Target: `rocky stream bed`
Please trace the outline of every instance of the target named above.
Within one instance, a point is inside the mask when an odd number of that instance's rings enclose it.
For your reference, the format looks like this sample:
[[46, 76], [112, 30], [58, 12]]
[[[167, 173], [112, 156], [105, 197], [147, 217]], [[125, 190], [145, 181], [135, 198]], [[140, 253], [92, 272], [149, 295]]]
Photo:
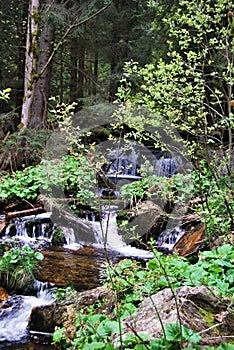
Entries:
[[[41, 284], [42, 289], [52, 291], [54, 287], [58, 288], [71, 286], [75, 290], [71, 299], [55, 302], [52, 298], [46, 301], [39, 294], [32, 303], [26, 319], [25, 334], [17, 339], [0, 337], [0, 349], [10, 349], [14, 350], [25, 349], [49, 350], [55, 348], [51, 344], [51, 336], [56, 326], [67, 326], [71, 337], [74, 330], [75, 315], [79, 310], [84, 309], [93, 304], [101, 304], [97, 311], [111, 316], [114, 305], [114, 293], [110, 287], [101, 286], [100, 279], [100, 273], [104, 270], [106, 261], [110, 261], [114, 264], [126, 257], [139, 260], [144, 264], [146, 260], [151, 258], [150, 252], [126, 245], [118, 249], [105, 249], [99, 245], [84, 245], [74, 246], [67, 244], [60, 246], [54, 246], [47, 242], [42, 250], [45, 259], [40, 262], [40, 267], [37, 271], [35, 277]], [[152, 338], [162, 336], [160, 317], [164, 325], [179, 321], [188, 328], [201, 333], [203, 339], [201, 344], [218, 344], [222, 341], [225, 342], [233, 338], [234, 330], [234, 315], [229, 310], [229, 300], [221, 302], [211, 289], [203, 287], [182, 287], [177, 290], [175, 295], [167, 288], [143, 300], [135, 314], [124, 321], [126, 332], [136, 331], [146, 333]], [[178, 232], [172, 231], [171, 235], [164, 235], [164, 243], [171, 245], [173, 235], [174, 249], [179, 255], [187, 256], [197, 251], [203, 241], [204, 224], [196, 217], [187, 216], [183, 221], [179, 231], [179, 239], [175, 242], [175, 237], [178, 237]], [[0, 300], [1, 304], [0, 313], [0, 324], [10, 334], [10, 327], [18, 328], [20, 321], [21, 307], [25, 301], [24, 296], [8, 295], [6, 291], [0, 288]], [[154, 212], [154, 227], [157, 227], [157, 220], [161, 220], [160, 213], [155, 216], [155, 206], [149, 206], [147, 210], [149, 217]], [[9, 226], [9, 222], [2, 221], [0, 228], [3, 236]], [[24, 219], [16, 223], [21, 225], [20, 230], [25, 229]], [[13, 310], [17, 310], [19, 317], [13, 322], [14, 314]], [[42, 232], [30, 226], [33, 232], [37, 235]], [[29, 238], [22, 234], [21, 239]], [[158, 317], [155, 312], [155, 306], [158, 311]], [[146, 215], [144, 209], [141, 215]], [[7, 314], [11, 315], [6, 319]]]

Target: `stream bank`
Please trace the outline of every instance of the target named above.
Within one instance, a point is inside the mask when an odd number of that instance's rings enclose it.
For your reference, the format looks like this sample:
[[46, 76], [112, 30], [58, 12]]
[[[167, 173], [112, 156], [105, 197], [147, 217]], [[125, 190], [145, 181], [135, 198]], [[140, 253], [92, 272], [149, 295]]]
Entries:
[[[39, 202], [34, 208], [31, 206], [26, 209], [26, 216], [23, 215], [24, 209], [19, 213], [14, 213], [10, 207], [5, 214], [7, 219], [2, 226], [2, 238], [4, 242], [13, 238], [38, 249], [44, 254], [44, 260], [40, 262], [40, 268], [36, 273], [37, 280], [54, 285], [59, 288], [69, 286], [80, 292], [95, 294], [100, 286], [100, 272], [104, 270], [106, 261], [109, 260], [114, 264], [123, 259], [127, 256], [136, 260], [152, 259], [153, 254], [149, 251], [144, 249], [140, 249], [124, 242], [116, 224], [117, 217], [116, 206], [108, 207], [112, 209], [111, 213], [106, 214], [105, 211], [102, 219], [102, 226], [100, 230], [100, 221], [92, 220], [84, 220], [55, 208], [56, 216], [54, 212], [55, 219], [59, 219], [59, 215], [62, 215], [62, 226], [50, 220], [50, 212], [46, 212]], [[32, 313], [29, 327], [32, 332], [25, 338], [24, 344], [26, 349], [26, 344], [40, 344], [40, 346], [51, 346], [50, 335], [44, 338], [43, 334], [52, 333], [55, 328], [49, 326], [50, 318], [58, 313], [59, 306], [57, 303], [54, 313], [49, 312], [44, 323], [44, 329], [39, 327], [39, 323], [35, 325], [35, 321], [34, 314], [35, 310], [40, 310], [44, 313], [46, 309], [45, 305], [34, 308]], [[157, 220], [161, 220], [161, 212], [155, 211], [155, 205], [151, 206], [148, 200], [148, 207], [146, 206], [141, 210], [139, 206], [137, 214], [144, 227], [144, 222], [149, 222], [148, 218], [152, 216], [152, 224], [157, 225]], [[52, 238], [56, 227], [61, 228], [63, 235], [62, 246], [53, 245]], [[179, 236], [175, 231], [168, 242], [174, 244]], [[21, 339], [13, 343], [16, 348], [22, 344]], [[108, 239], [106, 243], [103, 235], [104, 230]], [[196, 241], [203, 237], [198, 235], [195, 241], [196, 247]], [[8, 346], [6, 341], [2, 341], [3, 346]], [[179, 235], [186, 232], [179, 230]], [[89, 244], [85, 244], [87, 240], [92, 242]], [[103, 249], [104, 241], [107, 249]], [[141, 220], [141, 213], [145, 220]], [[76, 226], [81, 227], [81, 232]], [[35, 320], [39, 320], [38, 314]], [[203, 232], [204, 228], [202, 225], [202, 230], [199, 231]], [[167, 239], [165, 235], [165, 244]], [[162, 248], [162, 241], [160, 245]]]

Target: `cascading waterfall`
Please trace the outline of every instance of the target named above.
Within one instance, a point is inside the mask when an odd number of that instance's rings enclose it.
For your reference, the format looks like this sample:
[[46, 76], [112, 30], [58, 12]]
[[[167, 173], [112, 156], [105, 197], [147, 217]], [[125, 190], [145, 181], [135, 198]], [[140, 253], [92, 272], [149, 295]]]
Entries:
[[158, 239], [155, 243], [156, 246], [159, 247], [167, 248], [170, 250], [172, 250], [174, 246], [185, 233], [186, 231], [183, 229], [179, 227], [178, 227], [171, 230], [166, 230], [162, 232], [161, 233], [158, 238]]
[[40, 240], [46, 242], [51, 242], [53, 231], [53, 225], [51, 221], [50, 222], [50, 217], [51, 213], [44, 213], [35, 215], [25, 216], [20, 218], [16, 218], [12, 219], [7, 227], [6, 227], [4, 235], [2, 238], [4, 240], [8, 238], [13, 237], [17, 238], [24, 243], [35, 242], [36, 240]]
[[[123, 148], [111, 152], [107, 157], [107, 164], [104, 164], [103, 169], [107, 177], [111, 179], [113, 187], [107, 188], [100, 188], [100, 193], [108, 193], [104, 198], [108, 198], [111, 190], [115, 200], [119, 198], [120, 188], [124, 183], [140, 180], [141, 178], [139, 171], [142, 162], [142, 158], [146, 157], [144, 153], [145, 149], [134, 149], [127, 150]], [[33, 244], [37, 241], [50, 243], [53, 236], [54, 225], [50, 220], [51, 213], [40, 214], [16, 218], [11, 221], [5, 230], [3, 240], [11, 237], [15, 237], [27, 244]], [[95, 222], [94, 214], [91, 221], [96, 241], [95, 243], [103, 247], [104, 245], [109, 249], [121, 251], [125, 254], [130, 250], [130, 246], [127, 246], [118, 232], [116, 223], [117, 207], [113, 206], [107, 208], [103, 208], [103, 214], [100, 222]], [[153, 171], [157, 176], [161, 176], [172, 177], [178, 170], [177, 160], [169, 154], [164, 154], [162, 151], [153, 155], [149, 151], [151, 163]], [[64, 233], [65, 247], [72, 249], [78, 249], [88, 242], [78, 242], [79, 232], [76, 236], [72, 227], [61, 227]], [[131, 254], [133, 254], [133, 249], [131, 246]], [[164, 243], [170, 245], [172, 243]], [[143, 253], [139, 251], [137, 253]]]
[[96, 246], [105, 247], [117, 251], [123, 255], [132, 257], [147, 258], [151, 258], [154, 256], [151, 252], [139, 249], [126, 244], [123, 240], [121, 236], [118, 231], [117, 224], [117, 206], [107, 206], [103, 208], [103, 212], [101, 221], [93, 222], [92, 223], [96, 241], [97, 242]]
[[170, 178], [177, 173], [178, 169], [178, 165], [176, 159], [170, 155], [167, 155], [165, 156], [155, 160], [154, 169], [154, 173], [159, 177], [165, 177]]
[[54, 300], [51, 290], [47, 288], [49, 286], [45, 283], [37, 282], [34, 288], [37, 288], [37, 292], [36, 296], [27, 296], [15, 295], [9, 298], [4, 302], [0, 311], [0, 346], [1, 348], [1, 343], [22, 341], [23, 339], [28, 337], [28, 333], [27, 329], [30, 315], [33, 307], [51, 304]]
[[118, 233], [116, 222], [117, 211], [116, 210], [116, 206], [112, 206], [112, 207], [107, 206], [105, 209], [105, 206], [103, 212], [102, 216], [101, 221], [97, 222], [93, 221], [92, 225], [94, 229], [94, 233], [97, 245], [104, 246], [104, 245], [108, 248], [114, 249], [114, 248], [118, 249], [118, 248], [123, 246], [124, 244], [122, 238]]
[[[53, 295], [44, 283], [37, 282], [37, 292], [36, 296], [12, 296], [5, 302], [0, 310], [0, 349], [2, 344], [12, 342], [19, 342], [28, 337], [27, 327], [32, 308], [36, 306], [47, 305], [54, 301]], [[103, 248], [104, 247], [111, 251], [117, 251], [121, 256], [135, 257], [145, 259], [150, 259], [154, 257], [151, 252], [133, 247], [126, 243], [118, 231], [117, 223], [118, 205], [102, 205], [100, 216], [101, 220], [95, 220], [95, 215], [89, 216], [88, 220], [93, 229], [95, 243], [91, 243], [95, 246]], [[24, 243], [34, 245], [37, 241], [51, 243], [55, 225], [50, 220], [51, 213], [45, 213], [12, 219], [4, 231], [3, 241], [9, 238], [15, 237]], [[141, 166], [141, 162], [140, 158], [142, 155], [140, 150], [133, 150], [121, 153], [117, 156], [116, 152], [112, 152], [106, 165], [103, 169], [107, 177], [115, 184], [110, 188], [115, 200], [119, 195], [122, 184], [137, 181], [142, 178], [139, 170]], [[153, 173], [159, 176], [172, 177], [178, 170], [177, 160], [169, 155], [162, 155], [153, 157], [150, 152], [150, 156]], [[74, 250], [80, 249], [86, 242], [79, 242], [79, 231], [77, 235], [73, 228], [60, 226], [63, 231], [65, 242], [64, 247]], [[163, 232], [156, 243], [156, 245], [166, 247], [171, 249], [184, 232], [176, 230], [172, 232]], [[110, 198], [109, 188], [100, 188], [101, 195], [106, 191], [106, 198]]]
[[178, 155], [176, 158], [170, 154], [166, 152], [159, 151], [154, 154], [144, 148], [136, 149], [129, 151], [120, 148], [111, 152], [107, 155], [107, 159], [102, 169], [105, 174], [107, 178], [114, 179], [119, 179], [123, 178], [128, 179], [132, 181], [136, 181], [141, 179], [140, 169], [146, 160], [152, 168], [152, 173], [160, 177], [167, 177], [169, 178], [176, 174], [178, 171], [182, 161]]
[[79, 243], [81, 242], [76, 242], [75, 234], [74, 233], [74, 229], [70, 227], [68, 227], [60, 226], [60, 229], [62, 229], [65, 241], [64, 247], [67, 248], [74, 250], [77, 250], [83, 247], [83, 245]]
[[[124, 255], [129, 256], [138, 256], [144, 258], [150, 258], [152, 254], [146, 251], [132, 247], [124, 242], [118, 231], [116, 219], [118, 210], [118, 206], [113, 205], [111, 206], [107, 205], [102, 207], [102, 213], [100, 222], [95, 220], [95, 214], [91, 215], [89, 222], [91, 227], [93, 228], [94, 238], [93, 245], [100, 248], [106, 247], [111, 250], [115, 250]], [[36, 247], [38, 243], [42, 244], [47, 243], [51, 243], [54, 228], [52, 223], [48, 221], [48, 213], [31, 216], [27, 216], [23, 218], [19, 218], [13, 219], [6, 229], [2, 241], [12, 237], [19, 239], [23, 244], [27, 244]], [[64, 237], [64, 247], [73, 250], [81, 249], [85, 244], [90, 244], [90, 242], [81, 241], [77, 241], [77, 236], [79, 239], [79, 234], [75, 236], [73, 227], [58, 226], [62, 229]], [[43, 221], [45, 218], [46, 222]]]
[[[165, 152], [159, 151], [153, 154], [145, 149], [131, 149], [130, 151], [120, 147], [118, 150], [114, 150], [107, 155], [107, 162], [103, 167], [106, 177], [112, 180], [110, 187], [111, 194], [120, 193], [115, 189], [119, 190], [122, 185], [133, 181], [137, 181], [141, 179], [140, 172], [140, 167], [148, 157], [148, 162], [152, 172], [159, 177], [165, 177], [170, 178], [177, 173], [182, 163], [180, 157], [175, 158], [170, 154]], [[104, 208], [101, 221], [93, 224], [96, 241], [99, 245], [106, 245], [107, 248], [115, 249], [126, 255], [142, 254], [142, 250], [139, 249], [134, 252], [134, 248], [125, 244], [118, 232], [116, 222], [117, 210], [114, 205]], [[171, 249], [179, 238], [184, 234], [184, 231], [178, 228], [171, 231], [162, 233], [157, 244], [166, 248]], [[108, 190], [104, 188], [99, 190], [102, 194], [106, 192], [108, 198]], [[116, 194], [115, 198], [119, 198]]]
[[[17, 218], [12, 219], [6, 228], [4, 234], [1, 238], [2, 242], [13, 237], [19, 240], [21, 243], [30, 245], [34, 247], [39, 243], [41, 247], [45, 244], [50, 244], [52, 240], [54, 232], [55, 227], [56, 227], [50, 219], [51, 213], [43, 213], [39, 214]], [[73, 249], [78, 249], [83, 246], [75, 241], [74, 229], [70, 227], [60, 226], [63, 232], [65, 241], [64, 246]]]
[[135, 176], [137, 175], [138, 165], [138, 160], [139, 154], [135, 150], [131, 150], [127, 152], [126, 151], [126, 150], [120, 148], [109, 153], [107, 157], [107, 163], [103, 165], [103, 170], [107, 176]]

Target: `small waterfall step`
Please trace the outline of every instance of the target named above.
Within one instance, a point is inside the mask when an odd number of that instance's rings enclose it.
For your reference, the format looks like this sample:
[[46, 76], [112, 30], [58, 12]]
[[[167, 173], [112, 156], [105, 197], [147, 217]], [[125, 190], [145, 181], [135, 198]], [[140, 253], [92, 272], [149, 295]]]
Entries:
[[3, 241], [7, 239], [12, 237], [17, 238], [21, 241], [25, 243], [32, 243], [36, 241], [36, 240], [40, 240], [46, 242], [51, 242], [53, 234], [54, 226], [50, 219], [51, 213], [39, 213], [41, 214], [32, 215], [21, 217], [15, 217], [10, 220], [8, 224], [4, 229], [1, 234], [1, 240]]
[[186, 257], [191, 255], [199, 251], [205, 241], [205, 237], [204, 233], [205, 229], [205, 224], [201, 220], [199, 216], [195, 215], [189, 215], [185, 216], [186, 220], [178, 225], [178, 226], [170, 230], [166, 230], [160, 233], [158, 240], [155, 243], [156, 248], [162, 251], [165, 249], [171, 252], [176, 252], [178, 255]]
[[30, 315], [33, 307], [38, 306], [47, 305], [51, 304], [54, 300], [53, 294], [50, 289], [47, 289], [48, 285], [41, 282], [37, 282], [35, 286], [37, 290], [36, 296], [29, 296], [15, 295], [10, 297], [5, 301], [4, 301], [1, 309], [0, 310], [0, 349], [2, 343], [8, 342], [12, 342], [21, 341], [29, 335], [27, 329]]
[[144, 259], [149, 259], [153, 258], [153, 253], [145, 250], [136, 248], [124, 242], [122, 236], [118, 233], [117, 220], [117, 206], [107, 206], [103, 208], [103, 213], [101, 221], [92, 222], [94, 232], [96, 241], [95, 245], [98, 247], [105, 247], [111, 250], [119, 252], [122, 255], [130, 257], [136, 257]]

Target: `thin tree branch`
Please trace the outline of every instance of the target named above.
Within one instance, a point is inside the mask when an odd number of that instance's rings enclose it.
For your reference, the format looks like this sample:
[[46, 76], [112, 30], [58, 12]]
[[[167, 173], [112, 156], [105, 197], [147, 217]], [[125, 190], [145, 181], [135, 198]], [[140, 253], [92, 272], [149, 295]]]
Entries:
[[104, 11], [112, 4], [110, 3], [108, 4], [87, 18], [77, 23], [76, 24], [76, 20], [74, 21], [66, 31], [61, 39], [48, 59], [47, 63], [45, 65], [42, 69], [38, 74], [36, 78], [37, 79], [41, 77], [51, 62], [54, 56], [57, 52], [60, 47], [64, 42], [64, 41], [71, 31], [73, 29], [86, 23]]
[[137, 332], [131, 325], [132, 324], [127, 323], [126, 324], [131, 330], [134, 334], [141, 342], [141, 344], [142, 344], [147, 348], [145, 349], [150, 350], [150, 348], [147, 344], [146, 342]]
[[210, 327], [199, 332], [198, 334], [202, 334], [207, 332], [213, 329], [214, 328], [215, 328], [219, 327], [223, 325], [223, 323], [219, 323], [217, 324], [216, 324]]
[[53, 5], [54, 5], [55, 1], [56, 0], [53, 0], [46, 9], [46, 12], [49, 12]]
[[222, 336], [212, 337], [206, 338], [206, 340], [210, 340], [221, 339], [222, 341], [223, 338], [232, 339], [234, 338], [234, 336], [220, 335]]

